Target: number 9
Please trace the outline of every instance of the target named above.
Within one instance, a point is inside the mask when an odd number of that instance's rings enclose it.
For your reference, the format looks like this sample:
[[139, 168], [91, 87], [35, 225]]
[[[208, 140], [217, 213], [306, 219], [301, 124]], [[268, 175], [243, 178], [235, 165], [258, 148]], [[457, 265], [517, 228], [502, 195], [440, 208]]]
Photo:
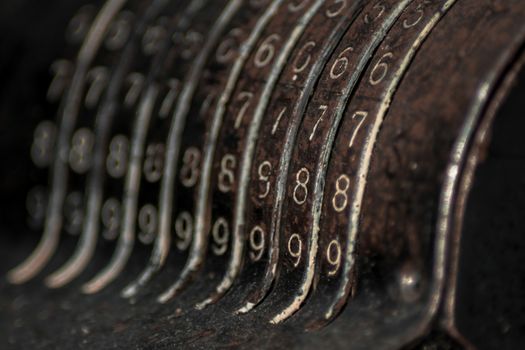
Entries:
[[340, 267], [341, 263], [341, 257], [342, 253], [341, 251], [341, 247], [338, 241], [336, 240], [332, 240], [326, 250], [327, 261], [332, 268], [328, 271], [328, 275], [330, 276], [334, 276], [338, 271]]
[[249, 237], [249, 242], [251, 250], [249, 254], [252, 261], [255, 262], [260, 260], [264, 252], [265, 242], [265, 233], [263, 229], [259, 226], [255, 226], [251, 231]]
[[[295, 260], [293, 263], [294, 267], [297, 267], [299, 264], [301, 259], [302, 247], [302, 241], [299, 235], [300, 234], [295, 233], [293, 234], [292, 234], [288, 242], [288, 249], [289, 253]], [[293, 241], [297, 241], [295, 245], [294, 246]], [[292, 249], [295, 247], [297, 249]]]
[[212, 250], [215, 255], [220, 256], [225, 254], [227, 250], [228, 246], [229, 236], [229, 227], [227, 222], [223, 217], [219, 217], [213, 226], [212, 231], [212, 235], [214, 240], [214, 244], [212, 246]]

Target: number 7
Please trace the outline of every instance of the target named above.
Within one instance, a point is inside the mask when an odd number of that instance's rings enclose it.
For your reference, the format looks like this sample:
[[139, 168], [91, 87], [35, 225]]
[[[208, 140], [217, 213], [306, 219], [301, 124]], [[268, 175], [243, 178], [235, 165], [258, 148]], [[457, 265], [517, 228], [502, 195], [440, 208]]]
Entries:
[[352, 120], [354, 120], [358, 119], [359, 120], [357, 125], [354, 130], [350, 139], [349, 146], [349, 148], [353, 147], [353, 144], [358, 133], [368, 115], [368, 112], [364, 111], [357, 111], [352, 115]]
[[322, 111], [320, 116], [318, 120], [315, 124], [313, 128], [312, 132], [309, 137], [309, 141], [312, 141], [313, 138], [319, 125], [323, 118], [327, 110], [328, 106], [326, 105], [320, 105], [318, 109]]

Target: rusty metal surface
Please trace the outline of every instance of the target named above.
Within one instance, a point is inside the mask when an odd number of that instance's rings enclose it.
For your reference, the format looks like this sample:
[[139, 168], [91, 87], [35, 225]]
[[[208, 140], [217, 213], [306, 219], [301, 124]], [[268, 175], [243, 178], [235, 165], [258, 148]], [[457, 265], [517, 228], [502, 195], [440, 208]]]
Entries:
[[[525, 4], [518, 0], [222, 0], [157, 0], [57, 1], [50, 2], [39, 21], [29, 15], [24, 23], [0, 14], [2, 33], [0, 108], [2, 212], [1, 229], [0, 336], [7, 348], [242, 348], [449, 349], [517, 349], [525, 344], [523, 281], [524, 240], [521, 231], [523, 158], [520, 113], [523, 108], [523, 45], [525, 38]], [[23, 14], [29, 5], [22, 2], [8, 13]], [[18, 112], [28, 116], [27, 123], [13, 117]]]

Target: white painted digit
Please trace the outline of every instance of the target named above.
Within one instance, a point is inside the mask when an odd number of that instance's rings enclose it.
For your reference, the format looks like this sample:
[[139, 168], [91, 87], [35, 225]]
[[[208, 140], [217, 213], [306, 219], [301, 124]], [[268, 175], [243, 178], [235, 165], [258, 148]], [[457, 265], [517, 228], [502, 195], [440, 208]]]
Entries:
[[347, 175], [343, 174], [337, 180], [335, 185], [336, 191], [332, 199], [332, 203], [333, 207], [336, 212], [342, 212], [346, 207], [348, 203], [348, 196], [347, 192], [350, 187], [350, 180]]
[[47, 203], [47, 192], [45, 188], [39, 186], [30, 190], [27, 195], [26, 200], [26, 207], [29, 217], [29, 223], [31, 227], [37, 229], [41, 228], [44, 223], [46, 213]]
[[181, 183], [186, 187], [193, 187], [197, 183], [200, 173], [200, 168], [201, 154], [199, 150], [194, 147], [189, 147], [185, 152], [183, 156], [183, 165], [181, 169], [180, 176]]
[[320, 104], [319, 109], [321, 112], [320, 116], [315, 124], [309, 137], [309, 141], [312, 141], [314, 137], [316, 132], [319, 125], [323, 119], [328, 107], [327, 105], [321, 105]]
[[131, 33], [132, 27], [132, 23], [134, 15], [129, 11], [124, 11], [119, 14], [116, 20], [112, 23], [110, 27], [105, 41], [105, 45], [108, 50], [112, 51], [116, 51], [122, 49], [126, 43]]
[[305, 203], [307, 199], [308, 195], [308, 190], [307, 186], [309, 182], [310, 176], [309, 170], [304, 167], [298, 171], [296, 175], [296, 185], [293, 192], [293, 197], [296, 204], [301, 205]]
[[66, 232], [72, 235], [76, 235], [80, 234], [81, 229], [83, 220], [83, 198], [81, 193], [77, 192], [71, 192], [66, 198], [64, 204], [64, 217], [65, 225], [64, 225]]
[[85, 104], [86, 108], [94, 108], [99, 101], [109, 81], [109, 77], [108, 68], [99, 66], [94, 68], [88, 72], [86, 76], [86, 80], [89, 86], [86, 95], [85, 100]]
[[388, 73], [389, 68], [388, 64], [383, 61], [394, 56], [392, 52], [388, 52], [381, 57], [374, 67], [370, 75], [370, 76], [369, 80], [370, 84], [374, 86], [379, 84], [384, 80]]
[[142, 91], [144, 83], [144, 76], [139, 73], [131, 73], [127, 78], [126, 82], [129, 84], [129, 89], [126, 95], [124, 100], [124, 104], [127, 108], [131, 108], [136, 105]]
[[340, 78], [346, 71], [348, 67], [349, 62], [349, 58], [345, 55], [354, 51], [353, 47], [348, 47], [340, 53], [337, 58], [332, 65], [330, 71], [330, 78], [335, 80], [336, 79]]
[[162, 143], [149, 144], [146, 150], [146, 154], [143, 166], [144, 176], [148, 182], [153, 183], [157, 182], [161, 179], [163, 172], [164, 167], [164, 163], [165, 145]]
[[359, 121], [356, 123], [358, 123], [353, 132], [350, 138], [349, 144], [349, 148], [353, 147], [354, 142], [357, 135], [368, 115], [368, 112], [364, 111], [357, 111], [352, 115], [352, 119]]
[[201, 116], [205, 116], [205, 112], [206, 114], [209, 110], [210, 106], [211, 106], [214, 99], [216, 97], [214, 92], [210, 92], [206, 97], [199, 110], [199, 115]]
[[329, 265], [331, 265], [332, 268], [328, 271], [328, 276], [332, 276], [336, 275], [340, 267], [341, 263], [341, 258], [342, 254], [341, 247], [338, 241], [336, 240], [332, 240], [327, 248], [326, 253], [327, 261]]
[[74, 133], [72, 140], [72, 146], [70, 150], [69, 157], [69, 162], [72, 169], [77, 173], [82, 174], [88, 171], [91, 166], [92, 158], [92, 150], [94, 143], [94, 136], [91, 130], [85, 128], [81, 128]]
[[145, 204], [141, 209], [138, 216], [139, 230], [140, 228], [139, 236], [139, 240], [144, 244], [151, 244], [154, 240], [156, 235], [157, 225], [157, 211], [155, 207], [150, 204]]
[[282, 40], [279, 34], [274, 33], [269, 36], [262, 42], [255, 55], [254, 62], [256, 67], [262, 68], [269, 64], [275, 55], [275, 47], [274, 42]]
[[249, 92], [241, 92], [238, 97], [236, 101], [244, 101], [235, 120], [234, 126], [236, 130], [237, 129], [241, 126], [242, 121], [245, 115], [246, 111], [250, 104], [251, 100], [253, 97], [253, 93]]
[[74, 17], [70, 21], [66, 30], [66, 36], [71, 44], [77, 44], [82, 43], [91, 25], [94, 15], [96, 8], [92, 5], [87, 5], [82, 7]]
[[73, 69], [73, 65], [70, 61], [63, 59], [53, 62], [50, 68], [51, 74], [54, 76], [49, 86], [47, 93], [47, 98], [49, 102], [55, 102], [59, 101], [66, 89], [69, 83]]
[[175, 231], [177, 238], [176, 245], [179, 250], [184, 251], [188, 248], [191, 242], [193, 230], [193, 219], [190, 213], [186, 211], [182, 211], [177, 217], [175, 223]]
[[234, 171], [237, 162], [235, 156], [231, 154], [226, 154], [221, 161], [221, 170], [218, 176], [218, 187], [221, 192], [226, 193], [231, 191], [233, 187], [235, 179]]
[[265, 233], [263, 229], [259, 226], [255, 226], [251, 231], [249, 237], [250, 250], [249, 254], [250, 258], [253, 262], [259, 261], [262, 257], [264, 252], [265, 244]]
[[238, 41], [242, 36], [242, 30], [238, 28], [233, 28], [229, 34], [224, 40], [217, 48], [215, 57], [216, 57], [217, 62], [224, 64], [230, 62], [235, 56], [239, 45]]
[[264, 192], [259, 194], [257, 198], [263, 199], [267, 197], [270, 191], [271, 186], [269, 178], [271, 174], [272, 170], [272, 166], [270, 162], [268, 161], [264, 161], [259, 165], [258, 169], [259, 181], [263, 184], [264, 188]]
[[199, 50], [203, 39], [203, 37], [201, 33], [191, 30], [186, 33], [175, 32], [172, 36], [172, 41], [177, 47], [181, 47], [181, 57], [185, 60], [190, 59], [195, 56], [196, 51]]
[[167, 84], [168, 86], [168, 91], [165, 97], [162, 102], [159, 112], [159, 118], [163, 119], [169, 116], [170, 111], [171, 111], [179, 91], [180, 81], [176, 79], [169, 79]]
[[302, 0], [295, 3], [289, 3], [288, 8], [289, 11], [293, 13], [302, 10], [308, 4], [310, 0]]
[[119, 201], [115, 198], [109, 198], [104, 204], [101, 211], [101, 220], [104, 227], [103, 233], [103, 237], [107, 240], [115, 240], [118, 236], [121, 218], [121, 209]]
[[425, 6], [431, 3], [431, 1], [427, 0], [425, 0], [417, 6], [416, 11], [417, 15], [418, 15], [414, 20], [410, 21], [408, 20], [410, 19], [405, 19], [403, 22], [403, 27], [404, 29], [408, 29], [413, 27], [420, 23], [422, 19], [423, 19], [425, 14], [424, 10], [424, 6]]
[[297, 267], [300, 263], [303, 245], [301, 238], [298, 233], [293, 233], [288, 241], [288, 251], [291, 257], [295, 259], [293, 262], [294, 267]]
[[299, 51], [296, 57], [293, 62], [293, 72], [296, 74], [293, 76], [293, 80], [297, 80], [297, 74], [301, 73], [307, 68], [311, 61], [312, 57], [309, 52], [317, 45], [314, 41], [308, 41]]
[[373, 9], [378, 11], [375, 17], [371, 18], [369, 14], [367, 13], [364, 18], [364, 22], [367, 24], [368, 24], [377, 20], [383, 15], [386, 9], [386, 7], [380, 3], [374, 5]]
[[214, 224], [212, 230], [212, 235], [213, 239], [212, 250], [215, 255], [220, 256], [224, 255], [227, 251], [229, 239], [229, 226], [227, 222], [223, 217], [219, 217]]
[[53, 152], [55, 143], [56, 131], [56, 127], [52, 122], [48, 121], [42, 121], [36, 128], [34, 134], [33, 142], [31, 146], [31, 152], [30, 150], [31, 157], [35, 165], [41, 168], [47, 167], [51, 164], [53, 157]]
[[287, 107], [283, 107], [283, 108], [276, 119], [276, 120], [272, 128], [271, 134], [274, 135], [276, 132], [278, 128], [279, 124], [287, 109]]
[[126, 136], [122, 135], [116, 135], [110, 143], [109, 147], [109, 151], [108, 155], [106, 159], [106, 168], [110, 176], [114, 178], [122, 178], [126, 174], [128, 162], [129, 142]]
[[336, 17], [341, 14], [342, 11], [346, 8], [347, 4], [347, 0], [335, 0], [333, 1], [335, 6], [329, 9], [327, 9], [325, 14], [327, 18], [332, 18]]
[[161, 46], [163, 41], [167, 36], [167, 32], [163, 25], [159, 24], [148, 28], [145, 32], [143, 36], [142, 43], [142, 48], [144, 55], [151, 56], [158, 52]]

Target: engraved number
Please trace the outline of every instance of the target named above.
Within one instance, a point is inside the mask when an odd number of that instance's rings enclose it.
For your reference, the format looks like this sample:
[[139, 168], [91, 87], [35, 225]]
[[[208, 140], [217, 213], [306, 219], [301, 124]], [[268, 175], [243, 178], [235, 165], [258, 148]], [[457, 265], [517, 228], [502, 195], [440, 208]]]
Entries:
[[403, 22], [403, 28], [408, 29], [413, 27], [420, 23], [422, 19], [423, 19], [425, 14], [424, 10], [424, 6], [429, 4], [432, 2], [428, 0], [425, 0], [417, 6], [416, 11], [418, 15], [414, 20], [410, 21], [408, 20], [410, 19], [405, 19]]
[[291, 256], [291, 257], [295, 259], [293, 262], [294, 267], [296, 267], [299, 265], [301, 258], [302, 248], [303, 244], [300, 236], [296, 233], [295, 233], [290, 236], [290, 237], [288, 241], [288, 251]]
[[338, 241], [336, 240], [332, 240], [327, 248], [326, 253], [327, 261], [330, 266], [331, 264], [331, 268], [328, 272], [329, 277], [330, 276], [334, 276], [336, 274], [340, 267], [341, 263], [341, 257], [342, 253], [341, 251], [341, 247]]
[[310, 173], [306, 168], [302, 168], [297, 172], [296, 177], [296, 185], [293, 192], [293, 196], [294, 200], [298, 205], [302, 205], [306, 202], [308, 194], [308, 190], [307, 185], [309, 181], [310, 177]]
[[215, 92], [212, 92], [208, 94], [202, 104], [199, 110], [199, 115], [202, 116], [206, 116], [206, 113], [209, 111], [213, 101], [214, 101], [215, 97], [216, 97]]
[[116, 135], [112, 140], [109, 147], [109, 153], [106, 160], [106, 167], [108, 172], [112, 177], [116, 178], [120, 178], [125, 175], [127, 170], [128, 156], [129, 146], [129, 142], [126, 136], [122, 135]]
[[85, 128], [81, 128], [73, 134], [72, 142], [72, 146], [69, 155], [69, 160], [71, 168], [76, 172], [82, 174], [86, 172], [90, 168], [91, 164], [92, 154], [92, 150], [94, 142], [94, 138], [93, 134], [89, 129]]
[[59, 100], [62, 95], [65, 91], [69, 81], [72, 70], [72, 64], [67, 60], [59, 60], [52, 63], [51, 68], [51, 73], [53, 74], [53, 78], [47, 92], [47, 97], [50, 102], [55, 102]]
[[163, 173], [164, 163], [165, 145], [162, 143], [155, 143], [147, 146], [145, 160], [143, 165], [143, 169], [145, 177], [148, 182], [153, 183], [159, 181]]
[[276, 119], [276, 120], [272, 128], [271, 134], [274, 135], [276, 132], [278, 128], [279, 124], [287, 109], [287, 107], [283, 107], [283, 108]]
[[185, 152], [183, 158], [183, 165], [181, 169], [180, 177], [182, 184], [186, 187], [190, 187], [194, 186], [197, 182], [199, 177], [199, 170], [201, 155], [200, 151], [194, 147], [189, 147]]
[[231, 191], [233, 187], [235, 179], [234, 171], [237, 162], [235, 156], [231, 154], [226, 154], [221, 161], [221, 170], [218, 176], [218, 187], [221, 192], [226, 193]]
[[81, 192], [71, 192], [66, 198], [64, 204], [64, 225], [66, 232], [72, 235], [79, 235], [82, 227], [83, 217], [83, 198]]
[[140, 230], [139, 235], [139, 239], [142, 243], [147, 244], [151, 244], [154, 240], [156, 234], [157, 226], [157, 211], [155, 207], [150, 204], [146, 204], [140, 209], [138, 217], [139, 228]]
[[377, 11], [377, 15], [376, 13], [375, 17], [371, 18], [369, 14], [367, 13], [364, 18], [364, 22], [367, 24], [368, 24], [377, 20], [383, 15], [386, 9], [385, 6], [380, 3], [376, 3], [378, 4], [374, 5], [373, 9]]
[[312, 141], [314, 137], [316, 132], [319, 125], [323, 119], [328, 107], [327, 105], [321, 105], [320, 104], [319, 109], [321, 112], [321, 113], [316, 123], [315, 124], [309, 137], [309, 141]]
[[203, 38], [202, 34], [193, 30], [191, 30], [186, 33], [182, 33], [178, 32], [173, 34], [172, 39], [174, 43], [182, 48], [181, 53], [181, 57], [186, 60], [190, 59], [195, 56], [196, 51], [200, 48]]
[[249, 92], [241, 92], [238, 97], [236, 101], [244, 101], [235, 120], [235, 124], [234, 125], [235, 129], [238, 129], [241, 125], [243, 119], [247, 109], [249, 106], [250, 102], [253, 97], [253, 93]]
[[293, 3], [293, 2], [288, 5], [288, 10], [293, 13], [293, 12], [297, 12], [304, 8], [308, 3], [311, 0], [302, 0], [295, 3]]
[[368, 112], [364, 111], [356, 111], [352, 116], [353, 121], [354, 120], [358, 120], [358, 123], [353, 132], [349, 142], [349, 148], [353, 147], [354, 142], [357, 135], [364, 122], [368, 115]]
[[38, 186], [30, 190], [27, 195], [26, 202], [26, 206], [29, 216], [28, 221], [32, 228], [38, 229], [43, 225], [46, 213], [47, 203], [47, 192], [46, 188]]
[[254, 262], [258, 261], [261, 259], [264, 252], [265, 244], [265, 233], [263, 229], [259, 226], [255, 226], [251, 231], [249, 237], [249, 242], [251, 250], [249, 253], [250, 259]]
[[348, 67], [349, 61], [348, 57], [346, 56], [345, 55], [354, 51], [353, 47], [348, 47], [340, 53], [337, 58], [334, 62], [330, 70], [330, 75], [331, 79], [337, 79], [341, 77], [346, 71]]
[[175, 231], [177, 238], [176, 245], [178, 249], [182, 251], [186, 250], [189, 246], [191, 242], [193, 229], [193, 219], [190, 213], [186, 211], [182, 211], [177, 217], [175, 224]]
[[329, 18], [333, 18], [339, 15], [346, 8], [347, 4], [347, 0], [333, 0], [334, 4], [331, 8], [327, 9], [325, 15]]
[[370, 84], [374, 86], [379, 84], [384, 80], [388, 73], [389, 66], [388, 65], [384, 60], [388, 58], [392, 58], [394, 56], [392, 52], [388, 52], [381, 57], [374, 67], [370, 75], [370, 76], [369, 80]]
[[264, 67], [270, 63], [273, 58], [275, 54], [275, 47], [273, 42], [281, 40], [281, 36], [275, 33], [269, 36], [262, 42], [255, 55], [254, 62], [256, 67], [260, 68]]
[[48, 166], [51, 162], [53, 158], [53, 150], [55, 142], [56, 131], [56, 127], [52, 122], [48, 121], [42, 121], [35, 130], [33, 142], [31, 148], [31, 157], [35, 165], [42, 168]]
[[216, 54], [216, 61], [223, 64], [227, 63], [233, 59], [236, 53], [236, 48], [238, 47], [237, 38], [241, 37], [242, 34], [242, 30], [238, 28], [233, 28], [230, 32], [224, 41], [217, 47]]
[[107, 85], [109, 81], [109, 75], [108, 71], [106, 67], [95, 67], [87, 73], [86, 77], [89, 87], [86, 94], [85, 100], [85, 104], [86, 108], [94, 108], [99, 101], [101, 96]]
[[259, 181], [263, 184], [264, 190], [264, 192], [259, 194], [257, 198], [263, 199], [267, 197], [270, 191], [271, 186], [269, 178], [271, 174], [272, 170], [272, 166], [270, 162], [268, 161], [264, 161], [259, 165], [258, 169]]
[[212, 233], [213, 239], [212, 250], [215, 255], [220, 256], [225, 254], [227, 250], [228, 246], [229, 236], [229, 226], [227, 222], [224, 218], [221, 217], [217, 219], [212, 228]]
[[165, 97], [162, 102], [159, 112], [159, 117], [164, 118], [168, 117], [171, 110], [174, 104], [176, 98], [178, 94], [180, 83], [177, 79], [170, 79], [167, 84], [168, 88], [168, 92], [167, 92]]
[[121, 208], [118, 200], [114, 198], [109, 198], [104, 204], [101, 211], [101, 220], [104, 227], [103, 233], [103, 237], [107, 240], [112, 240], [116, 239], [118, 234], [118, 230], [120, 226], [120, 212]]
[[125, 11], [120, 13], [118, 17], [111, 25], [108, 32], [105, 42], [106, 48], [113, 51], [119, 50], [123, 48], [129, 37], [131, 32], [132, 22], [133, 18], [133, 14], [129, 11]]
[[336, 191], [332, 199], [332, 203], [333, 207], [336, 212], [342, 212], [346, 207], [348, 203], [348, 195], [347, 193], [349, 189], [350, 185], [350, 180], [348, 176], [343, 174], [337, 180], [335, 185]]
[[[305, 70], [309, 65], [312, 58], [311, 54], [309, 53], [317, 44], [313, 41], [308, 41], [299, 51], [296, 57], [293, 62], [293, 73], [297, 74]], [[297, 80], [297, 75], [294, 75], [294, 80]]]
[[144, 82], [144, 76], [139, 73], [131, 73], [127, 78], [127, 82], [129, 85], [129, 89], [126, 95], [124, 100], [124, 104], [127, 108], [131, 108], [136, 105], [142, 91], [143, 86]]
[[163, 25], [159, 24], [148, 28], [144, 34], [142, 41], [142, 47], [144, 54], [149, 56], [153, 55], [158, 52], [161, 46], [163, 39], [167, 37], [167, 32]]
[[84, 39], [90, 27], [93, 17], [95, 10], [94, 6], [90, 5], [86, 5], [81, 8], [74, 16], [69, 23], [66, 31], [66, 35], [68, 39], [72, 44], [76, 44], [81, 43]]

